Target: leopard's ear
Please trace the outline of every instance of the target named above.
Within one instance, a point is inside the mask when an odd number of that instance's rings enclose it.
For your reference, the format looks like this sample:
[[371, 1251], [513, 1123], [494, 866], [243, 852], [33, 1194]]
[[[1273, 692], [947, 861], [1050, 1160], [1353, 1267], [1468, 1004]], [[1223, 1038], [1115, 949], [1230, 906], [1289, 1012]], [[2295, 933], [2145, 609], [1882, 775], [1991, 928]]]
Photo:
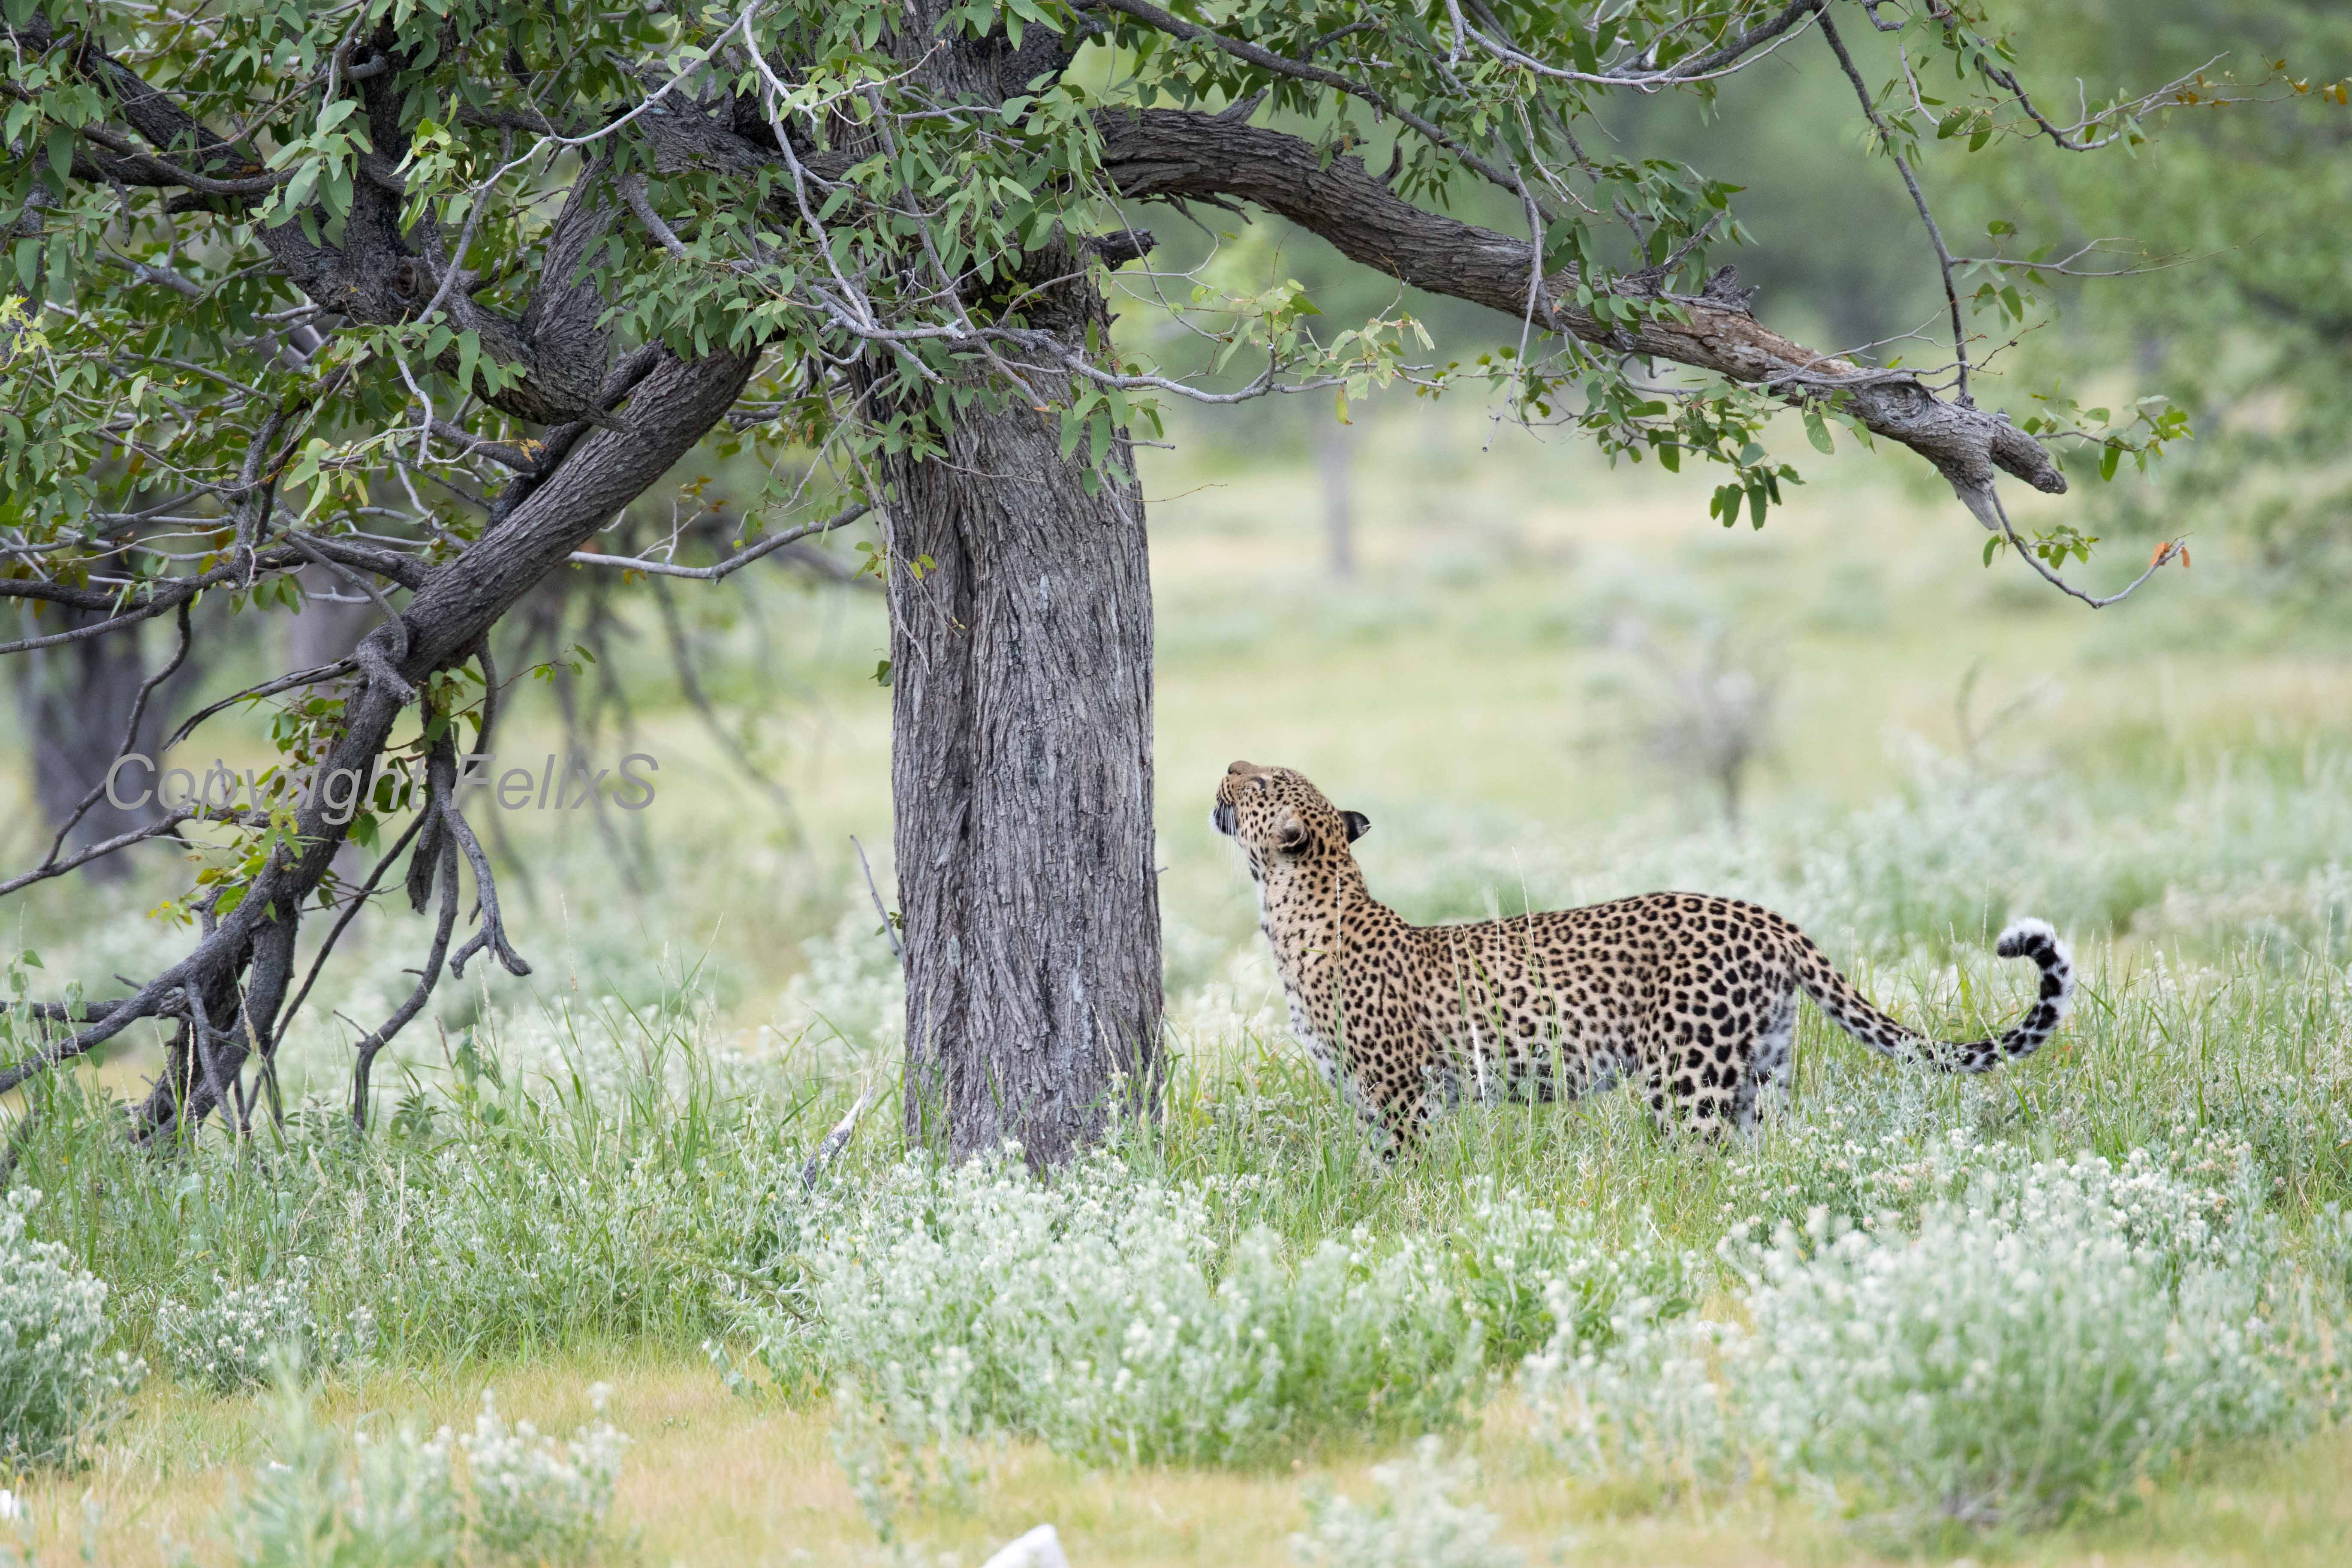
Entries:
[[1341, 813], [1346, 825], [1348, 842], [1353, 843], [1370, 832], [1372, 826], [1370, 817], [1360, 812], [1349, 810]]
[[1276, 847], [1286, 853], [1294, 853], [1305, 847], [1310, 837], [1307, 826], [1295, 811], [1286, 807], [1281, 814], [1276, 836]]

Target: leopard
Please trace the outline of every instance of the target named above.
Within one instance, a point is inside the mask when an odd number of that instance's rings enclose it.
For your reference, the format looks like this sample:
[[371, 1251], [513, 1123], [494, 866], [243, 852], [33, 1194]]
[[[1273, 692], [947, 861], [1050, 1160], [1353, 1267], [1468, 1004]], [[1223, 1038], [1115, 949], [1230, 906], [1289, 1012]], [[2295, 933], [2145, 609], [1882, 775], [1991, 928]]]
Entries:
[[1298, 770], [1235, 761], [1216, 787], [1211, 826], [1239, 846], [1287, 1000], [1292, 1028], [1317, 1071], [1351, 1106], [1373, 1145], [1393, 1155], [1420, 1142], [1439, 1114], [1464, 1100], [1573, 1100], [1633, 1082], [1660, 1129], [1717, 1138], [1748, 1130], [1790, 1098], [1800, 993], [1842, 1031], [1888, 1058], [1947, 1073], [1981, 1074], [2035, 1054], [2055, 1033], [2072, 1005], [2076, 978], [2071, 950], [2048, 921], [2028, 917], [2008, 925], [1994, 946], [2000, 957], [2031, 959], [2040, 969], [2036, 998], [2016, 1023], [1999, 1036], [1964, 1042], [1935, 1039], [1897, 1021], [1868, 1000], [1791, 921], [1754, 902], [1707, 894], [1662, 890], [1572, 909], [1458, 923], [1416, 926], [1372, 896], [1353, 848], [1372, 826], [1363, 812], [1339, 809]]

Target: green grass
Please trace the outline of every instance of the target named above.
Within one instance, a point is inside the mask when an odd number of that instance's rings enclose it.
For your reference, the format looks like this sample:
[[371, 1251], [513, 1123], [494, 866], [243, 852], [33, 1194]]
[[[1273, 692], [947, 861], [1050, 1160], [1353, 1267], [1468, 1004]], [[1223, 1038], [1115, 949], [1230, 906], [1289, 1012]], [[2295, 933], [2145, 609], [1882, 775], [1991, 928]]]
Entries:
[[[1158, 764], [1173, 1058], [1159, 1121], [1123, 1130], [1114, 1155], [1133, 1177], [1196, 1194], [1219, 1248], [1265, 1226], [1288, 1261], [1360, 1233], [1369, 1252], [1452, 1245], [1495, 1184], [1581, 1226], [1604, 1247], [1647, 1237], [1704, 1260], [1707, 1315], [1738, 1322], [1744, 1283], [1716, 1257], [1733, 1227], [1889, 1205], [1909, 1225], [1929, 1194], [1916, 1175], [1954, 1134], [2039, 1158], [2246, 1146], [2292, 1277], [2318, 1292], [2347, 1286], [2327, 1205], [2352, 1204], [2352, 668], [2324, 628], [2275, 626], [2233, 595], [2225, 545], [2098, 618], [1980, 569], [1951, 503], [1838, 467], [1759, 536], [1712, 528], [1689, 487], [1476, 440], [1440, 429], [1363, 443], [1361, 576], [1327, 580], [1306, 471], [1276, 458], [1152, 458], [1155, 565], [1160, 632]], [[660, 774], [658, 885], [632, 893], [578, 824], [524, 813], [505, 824], [538, 874], [509, 900], [532, 981], [468, 973], [380, 1066], [376, 1126], [355, 1140], [338, 1114], [351, 1033], [409, 982], [420, 921], [371, 915], [288, 1051], [289, 1122], [151, 1156], [123, 1146], [117, 1107], [156, 1059], [143, 1038], [48, 1089], [16, 1179], [46, 1192], [35, 1223], [109, 1283], [115, 1339], [157, 1373], [92, 1470], [29, 1479], [51, 1550], [74, 1540], [85, 1489], [103, 1505], [106, 1561], [226, 1560], [210, 1521], [273, 1441], [260, 1394], [210, 1394], [170, 1371], [155, 1312], [309, 1264], [313, 1316], [375, 1315], [375, 1362], [337, 1373], [320, 1407], [336, 1423], [467, 1420], [485, 1384], [551, 1430], [585, 1419], [585, 1385], [610, 1380], [631, 1451], [616, 1516], [643, 1562], [863, 1561], [879, 1549], [835, 1450], [838, 1363], [789, 1398], [729, 1394], [703, 1343], [749, 1368], [760, 1327], [806, 1317], [812, 1260], [904, 1156], [887, 1092], [813, 1204], [800, 1193], [800, 1162], [865, 1083], [893, 1071], [895, 982], [846, 840], [859, 835], [887, 889], [887, 696], [870, 682], [881, 626], [871, 602], [765, 583], [750, 591], [793, 686], [786, 700], [733, 660], [710, 676], [723, 704], [754, 712], [794, 804], [792, 825], [728, 768], [650, 663], [629, 675]], [[1979, 1081], [1906, 1074], [1803, 1016], [1792, 1117], [1719, 1149], [1662, 1137], [1630, 1098], [1465, 1110], [1403, 1163], [1376, 1159], [1288, 1041], [1244, 878], [1202, 821], [1209, 785], [1234, 756], [1296, 764], [1377, 825], [1360, 852], [1374, 891], [1424, 921], [1682, 884], [1759, 897], [1800, 919], [1874, 995], [1912, 1022], [1958, 1032], [2014, 1013], [2024, 980], [1986, 950], [2011, 915], [2049, 915], [2076, 942], [2084, 987], [2074, 1021], [2039, 1058]], [[1043, 1518], [1060, 1523], [1076, 1563], [1283, 1562], [1311, 1479], [1354, 1491], [1412, 1435], [1375, 1422], [1314, 1425], [1243, 1467], [1085, 1465], [1016, 1430], [975, 1449], [973, 1486], [904, 1504], [898, 1536], [970, 1561]], [[1781, 1476], [1727, 1496], [1576, 1479], [1542, 1440], [1512, 1373], [1544, 1326], [1492, 1337], [1486, 1385], [1453, 1417], [1506, 1536], [1533, 1559], [1844, 1563], [1874, 1547]], [[2058, 1563], [2333, 1563], [2351, 1526], [2352, 1449], [2338, 1428], [2292, 1443], [2218, 1446], [2046, 1531], [1913, 1542], [1919, 1555]], [[1629, 615], [1671, 643], [1717, 619], [1782, 672], [1784, 700], [1742, 835], [1713, 826], [1704, 794], [1645, 763], [1627, 731], [1655, 692], [1610, 638]], [[44, 889], [7, 912], [38, 994], [151, 969], [184, 938], [145, 920], [172, 867], [124, 889]], [[1954, 696], [1979, 659], [1980, 713], [2039, 691], [1972, 767], [1959, 759]], [[523, 708], [512, 748], [545, 751], [552, 726]], [[750, 631], [713, 623], [719, 647], [743, 655]]]

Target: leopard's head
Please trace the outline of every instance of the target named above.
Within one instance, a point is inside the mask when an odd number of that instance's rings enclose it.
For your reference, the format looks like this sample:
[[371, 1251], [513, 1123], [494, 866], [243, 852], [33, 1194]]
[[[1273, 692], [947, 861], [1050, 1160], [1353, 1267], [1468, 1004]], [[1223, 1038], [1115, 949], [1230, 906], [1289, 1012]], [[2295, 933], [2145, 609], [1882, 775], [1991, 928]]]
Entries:
[[1220, 833], [1237, 840], [1255, 868], [1349, 858], [1349, 846], [1370, 830], [1370, 820], [1361, 813], [1337, 809], [1307, 779], [1294, 770], [1235, 761], [1217, 786], [1211, 824]]

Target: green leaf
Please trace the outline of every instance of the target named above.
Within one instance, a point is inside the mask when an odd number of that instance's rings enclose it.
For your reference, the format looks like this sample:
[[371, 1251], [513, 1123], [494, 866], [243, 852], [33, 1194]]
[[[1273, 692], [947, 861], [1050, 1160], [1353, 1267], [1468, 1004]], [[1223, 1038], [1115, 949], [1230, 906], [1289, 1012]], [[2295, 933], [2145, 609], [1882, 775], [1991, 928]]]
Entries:
[[1803, 418], [1809, 440], [1815, 448], [1824, 454], [1833, 453], [1833, 443], [1820, 409], [1816, 406], [1808, 405], [1803, 411]]
[[461, 393], [469, 393], [473, 390], [475, 367], [479, 353], [479, 340], [478, 331], [467, 330], [457, 335], [459, 363], [457, 381]]
[[2111, 442], [2103, 447], [2099, 466], [2099, 474], [2103, 481], [2113, 480], [2125, 448], [2119, 444]]

